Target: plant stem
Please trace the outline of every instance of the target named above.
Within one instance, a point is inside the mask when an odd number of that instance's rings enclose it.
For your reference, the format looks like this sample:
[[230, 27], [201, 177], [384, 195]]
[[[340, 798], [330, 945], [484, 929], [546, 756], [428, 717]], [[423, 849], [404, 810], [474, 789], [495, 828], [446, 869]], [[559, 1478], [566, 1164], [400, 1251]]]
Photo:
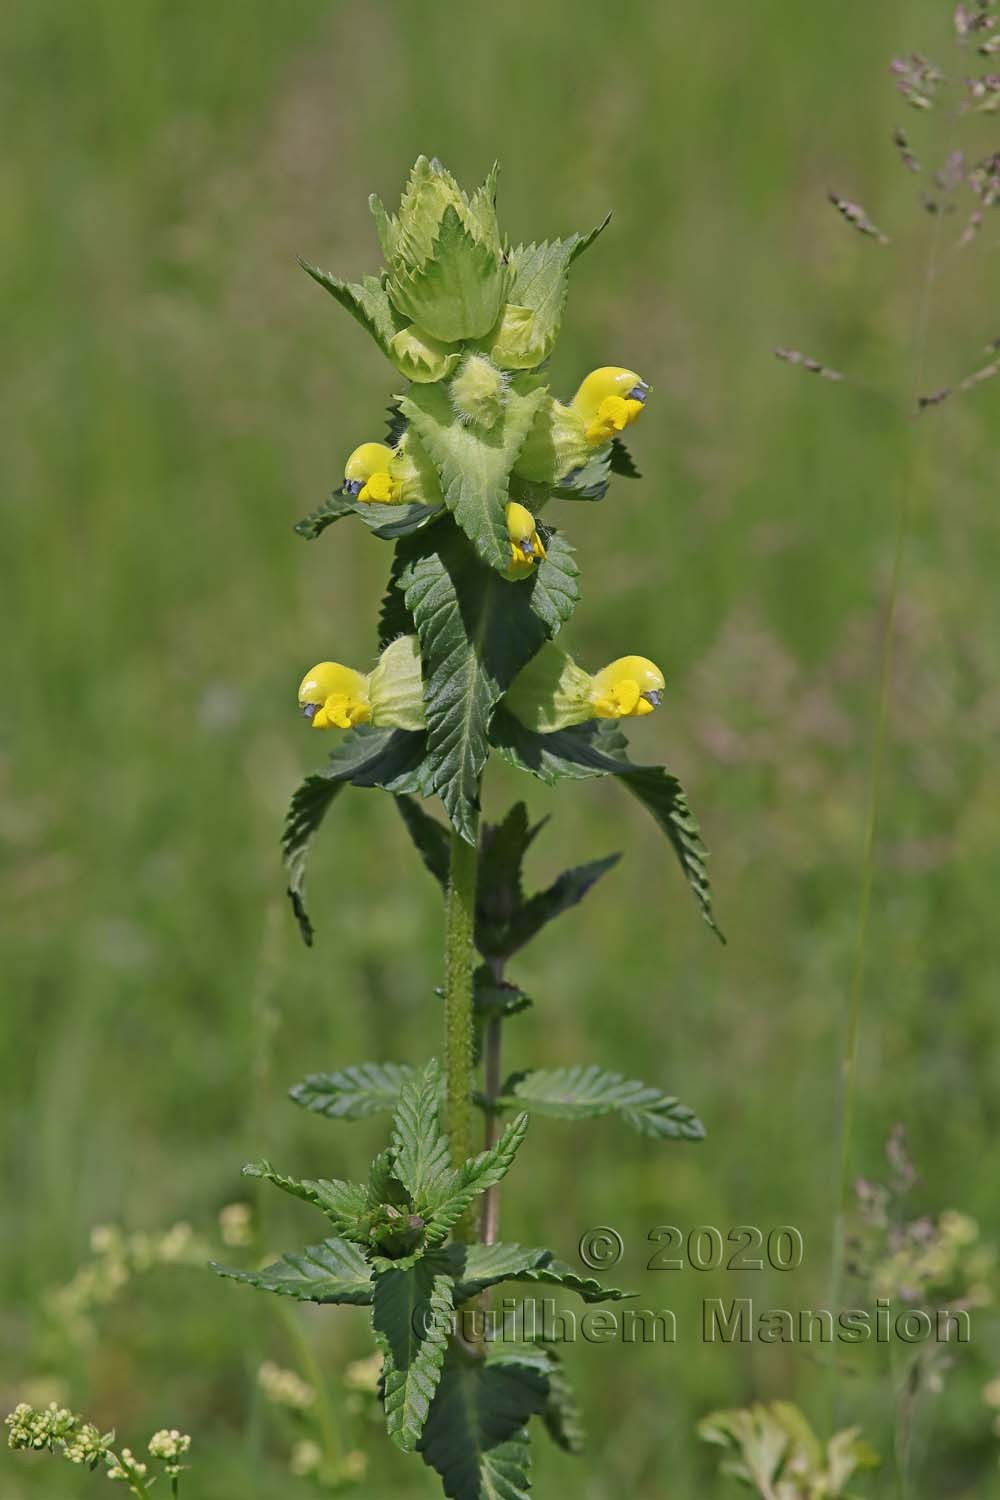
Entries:
[[[489, 1150], [495, 1145], [499, 1132], [499, 1117], [494, 1107], [501, 1090], [502, 1017], [494, 1015], [487, 1024], [484, 1048], [484, 1090], [487, 1109], [485, 1119], [485, 1149]], [[495, 1244], [499, 1231], [500, 1184], [493, 1184], [484, 1195], [481, 1219], [481, 1240], [487, 1244]], [[504, 966], [501, 960], [491, 959], [490, 967], [494, 981], [498, 984], [503, 982]]]
[[[458, 1166], [472, 1154], [471, 1123], [473, 1012], [473, 952], [478, 854], [478, 843], [470, 844], [453, 832], [451, 842], [450, 867], [446, 915], [446, 976], [445, 995], [447, 1123], [453, 1163]], [[465, 1238], [459, 1224], [455, 1230], [457, 1238]]]

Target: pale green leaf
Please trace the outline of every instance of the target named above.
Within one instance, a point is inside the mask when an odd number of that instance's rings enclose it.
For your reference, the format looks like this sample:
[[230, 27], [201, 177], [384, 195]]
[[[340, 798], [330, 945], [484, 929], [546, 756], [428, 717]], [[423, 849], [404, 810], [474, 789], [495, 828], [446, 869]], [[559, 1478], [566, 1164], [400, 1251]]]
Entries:
[[307, 1110], [330, 1118], [355, 1120], [395, 1109], [403, 1084], [414, 1076], [412, 1066], [393, 1063], [364, 1063], [333, 1072], [312, 1074], [289, 1090], [290, 1097]]
[[509, 475], [548, 391], [543, 387], [525, 394], [509, 392], [502, 417], [488, 431], [459, 423], [444, 387], [433, 385], [413, 388], [398, 402], [438, 473], [445, 502], [486, 563], [501, 572], [508, 568], [512, 559], [505, 520]]
[[638, 1133], [653, 1138], [698, 1141], [705, 1137], [704, 1127], [691, 1110], [659, 1089], [591, 1065], [529, 1071], [513, 1075], [503, 1086], [502, 1102], [546, 1115], [575, 1120], [614, 1114]]
[[450, 1156], [448, 1142], [440, 1127], [439, 1112], [441, 1093], [441, 1076], [437, 1061], [432, 1059], [420, 1074], [414, 1074], [403, 1086], [396, 1106], [393, 1123], [394, 1174], [409, 1193], [417, 1210], [432, 1199], [438, 1187], [450, 1178]]
[[506, 272], [492, 248], [469, 233], [451, 203], [444, 210], [430, 256], [414, 269], [395, 261], [386, 288], [396, 310], [430, 336], [446, 344], [483, 337], [496, 322], [504, 292]]

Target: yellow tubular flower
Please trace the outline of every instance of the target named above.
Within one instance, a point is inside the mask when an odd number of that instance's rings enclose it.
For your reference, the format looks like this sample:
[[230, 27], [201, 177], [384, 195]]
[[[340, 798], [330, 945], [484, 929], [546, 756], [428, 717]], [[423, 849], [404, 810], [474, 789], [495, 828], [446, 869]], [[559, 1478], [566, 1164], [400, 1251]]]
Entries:
[[638, 656], [626, 656], [613, 662], [592, 677], [591, 703], [595, 717], [614, 718], [647, 715], [660, 705], [665, 686], [665, 680], [659, 668], [649, 659]]
[[314, 728], [321, 729], [338, 728], [347, 729], [370, 720], [371, 710], [368, 694], [368, 678], [353, 669], [334, 662], [321, 662], [307, 673], [299, 687], [298, 700], [303, 712]]
[[527, 576], [538, 563], [547, 556], [544, 545], [536, 528], [535, 518], [527, 508], [516, 502], [509, 502], [506, 507], [506, 524], [511, 547], [512, 562], [505, 575], [509, 579], [517, 579]]
[[619, 367], [602, 367], [591, 372], [581, 384], [571, 404], [571, 409], [586, 423], [586, 436], [589, 443], [596, 444], [607, 442], [636, 420], [643, 410], [649, 387], [636, 372]]
[[361, 445], [352, 452], [345, 467], [344, 491], [361, 501], [372, 503], [399, 503], [401, 496], [401, 486], [392, 476], [390, 470], [394, 455], [391, 449], [384, 444], [369, 442]]

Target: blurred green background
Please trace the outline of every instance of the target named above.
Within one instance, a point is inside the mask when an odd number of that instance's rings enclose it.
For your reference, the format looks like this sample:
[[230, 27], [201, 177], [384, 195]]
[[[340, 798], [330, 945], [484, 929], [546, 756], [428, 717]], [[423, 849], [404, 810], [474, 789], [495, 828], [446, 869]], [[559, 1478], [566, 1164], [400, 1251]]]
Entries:
[[[655, 827], [611, 784], [551, 792], [491, 771], [486, 812], [498, 815], [516, 795], [555, 820], [531, 857], [540, 884], [566, 863], [624, 849], [623, 866], [515, 966], [538, 1008], [509, 1028], [510, 1066], [594, 1060], [675, 1090], [707, 1123], [703, 1146], [656, 1146], [611, 1123], [536, 1122], [503, 1207], [505, 1237], [552, 1244], [569, 1260], [590, 1224], [615, 1225], [626, 1243], [618, 1278], [679, 1318], [675, 1347], [582, 1346], [569, 1352], [593, 1438], [582, 1465], [537, 1439], [539, 1495], [720, 1497], [736, 1491], [692, 1429], [709, 1408], [777, 1397], [797, 1400], [820, 1430], [858, 1420], [887, 1462], [859, 1491], [893, 1495], [893, 1376], [886, 1348], [841, 1349], [833, 1382], [817, 1348], [703, 1345], [697, 1331], [702, 1297], [752, 1295], [760, 1306], [816, 1307], [828, 1285], [840, 1074], [854, 948], [879, 641], [909, 424], [884, 397], [912, 393], [915, 307], [933, 227], [889, 140], [906, 111], [886, 72], [894, 50], [947, 51], [951, 7], [936, 0], [845, 0], [833, 9], [760, 0], [752, 7], [510, 3], [490, 8], [139, 0], [41, 1], [5, 11], [4, 308], [5, 627], [0, 799], [4, 870], [2, 1113], [7, 1189], [0, 1244], [4, 1400], [51, 1388], [137, 1445], [162, 1424], [195, 1434], [193, 1495], [281, 1497], [307, 1485], [287, 1476], [287, 1444], [253, 1393], [257, 1362], [299, 1358], [272, 1300], [180, 1265], [132, 1278], [78, 1339], [45, 1304], [88, 1258], [94, 1224], [159, 1233], [180, 1219], [213, 1244], [221, 1206], [250, 1199], [239, 1165], [264, 1150], [290, 1172], [348, 1175], [383, 1138], [382, 1121], [343, 1127], [297, 1112], [283, 1090], [306, 1072], [370, 1058], [421, 1059], [434, 1045], [442, 913], [387, 798], [349, 793], [324, 831], [311, 876], [317, 947], [304, 951], [285, 906], [276, 841], [290, 790], [326, 749], [294, 713], [298, 677], [318, 657], [367, 662], [389, 552], [362, 527], [345, 524], [307, 545], [290, 528], [328, 492], [355, 442], [377, 436], [395, 377], [363, 334], [295, 266], [297, 253], [349, 277], [377, 267], [367, 192], [393, 200], [416, 153], [437, 154], [468, 183], [501, 157], [501, 220], [514, 241], [586, 230], [613, 207], [613, 226], [576, 270], [552, 381], [565, 396], [594, 364], [627, 363], [655, 387], [631, 445], [645, 478], [617, 483], [604, 506], [563, 507], [585, 584], [569, 646], [591, 666], [632, 650], [653, 655], [669, 676], [666, 708], [632, 736], [637, 757], [665, 761], [685, 782], [708, 839], [726, 950], [703, 927]], [[964, 1210], [997, 1237], [999, 788], [997, 384], [939, 408], [922, 425], [901, 596], [862, 1030], [853, 1171], [881, 1177], [887, 1131], [903, 1121], [920, 1175], [913, 1211]], [[1000, 1327], [982, 1311], [939, 1392], [920, 1399], [913, 1456], [913, 1495], [981, 1496], [1000, 1451], [980, 1389], [1000, 1368]], [[930, 292], [927, 388], [972, 370], [995, 334], [996, 241], [991, 227], [959, 257], [951, 220]], [[795, 1273], [647, 1272], [649, 1229], [661, 1223], [800, 1227], [806, 1256]], [[103, 1480], [11, 1456], [0, 1461], [4, 1496], [74, 1495]], [[346, 1310], [299, 1321], [329, 1371], [366, 1350], [364, 1315]], [[372, 1429], [369, 1493], [435, 1494], [433, 1475], [391, 1452]], [[284, 1250], [319, 1234], [310, 1210], [261, 1200], [260, 1244]], [[894, 239], [886, 250], [837, 221], [827, 189], [858, 199]], [[829, 387], [772, 359], [774, 344], [791, 344], [858, 378]], [[952, 144], [943, 121], [909, 116], [916, 149], [941, 159]]]

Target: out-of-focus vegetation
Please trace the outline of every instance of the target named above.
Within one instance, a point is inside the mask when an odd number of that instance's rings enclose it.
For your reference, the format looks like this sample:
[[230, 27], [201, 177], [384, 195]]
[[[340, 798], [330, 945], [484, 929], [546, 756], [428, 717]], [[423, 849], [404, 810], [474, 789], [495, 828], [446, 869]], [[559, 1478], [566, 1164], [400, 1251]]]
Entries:
[[[220, 1207], [248, 1196], [237, 1169], [263, 1148], [292, 1170], [345, 1176], [383, 1136], [381, 1122], [337, 1127], [284, 1103], [283, 1089], [306, 1072], [372, 1057], [423, 1058], [435, 1033], [439, 900], [385, 799], [347, 794], [318, 847], [312, 879], [318, 946], [304, 951], [282, 897], [276, 838], [290, 789], [324, 749], [295, 715], [294, 685], [316, 658], [363, 661], [388, 551], [359, 526], [304, 544], [290, 526], [321, 499], [391, 393], [378, 352], [294, 265], [297, 254], [353, 277], [376, 264], [366, 193], [393, 198], [416, 152], [437, 153], [466, 181], [501, 157], [503, 218], [514, 234], [570, 233], [616, 210], [612, 228], [579, 266], [554, 376], [569, 395], [583, 371], [608, 361], [638, 368], [655, 389], [632, 446], [645, 479], [617, 482], [603, 509], [565, 508], [589, 604], [570, 646], [588, 664], [641, 650], [668, 671], [668, 703], [633, 739], [682, 775], [710, 841], [725, 951], [705, 933], [653, 827], [600, 783], [572, 800], [528, 788], [532, 813], [557, 815], [537, 874], [620, 847], [628, 856], [597, 897], [518, 966], [517, 979], [543, 1002], [511, 1029], [512, 1065], [592, 1057], [675, 1090], [709, 1127], [703, 1146], [635, 1142], [612, 1173], [611, 1126], [596, 1124], [584, 1158], [554, 1120], [533, 1123], [503, 1233], [574, 1256], [583, 1229], [612, 1224], [626, 1243], [616, 1277], [679, 1320], [675, 1346], [582, 1345], [568, 1354], [593, 1436], [586, 1471], [539, 1439], [538, 1492], [649, 1498], [731, 1494], [693, 1428], [708, 1410], [794, 1400], [822, 1438], [856, 1421], [886, 1461], [858, 1490], [894, 1494], [891, 1353], [875, 1345], [819, 1347], [701, 1342], [701, 1299], [751, 1295], [759, 1307], [817, 1307], [828, 1286], [840, 1068], [854, 940], [879, 642], [907, 425], [877, 393], [911, 391], [915, 306], [933, 224], [889, 137], [907, 110], [886, 72], [893, 51], [946, 51], [950, 8], [928, 0], [734, 7], [513, 3], [489, 9], [427, 6], [40, 0], [4, 12], [6, 151], [0, 173], [6, 354], [3, 367], [5, 608], [0, 804], [3, 844], [2, 1116], [7, 1180], [0, 1252], [4, 1392], [8, 1406], [58, 1376], [58, 1398], [130, 1433], [176, 1425], [193, 1436], [199, 1494], [286, 1496], [287, 1448], [255, 1381], [261, 1359], [297, 1364], [302, 1330], [328, 1370], [339, 1417], [342, 1367], [365, 1347], [360, 1311], [283, 1322], [269, 1305], [185, 1263], [133, 1265], [81, 1328], [48, 1290], [74, 1280], [96, 1223], [158, 1238], [180, 1219], [211, 1247]], [[1000, 1022], [995, 908], [1000, 856], [997, 381], [926, 414], [905, 555], [862, 1026], [854, 1169], [878, 1178], [889, 1128], [904, 1121], [919, 1172], [914, 1211], [961, 1210], [995, 1239]], [[998, 1457], [981, 1388], [1000, 1367], [1000, 1329], [980, 1308], [971, 1339], [921, 1401], [912, 1425], [914, 1495], [980, 1496]], [[930, 298], [926, 386], [966, 374], [995, 335], [996, 226], [958, 256], [950, 224]], [[646, 1271], [651, 1227], [797, 1225], [806, 1251], [796, 1272]], [[257, 1243], [277, 1251], [302, 1242], [306, 1217], [260, 1200]], [[54, 1493], [54, 1467], [7, 1457], [1, 1487], [12, 1498]], [[793, 345], [858, 378], [830, 387], [772, 359], [774, 344]], [[862, 202], [894, 243], [884, 248], [837, 220], [827, 189]], [[375, 1437], [370, 1483], [435, 1487]], [[498, 769], [486, 790], [494, 814], [525, 788]], [[60, 1465], [61, 1494], [83, 1493], [88, 1476]], [[907, 118], [921, 146], [940, 121]]]

